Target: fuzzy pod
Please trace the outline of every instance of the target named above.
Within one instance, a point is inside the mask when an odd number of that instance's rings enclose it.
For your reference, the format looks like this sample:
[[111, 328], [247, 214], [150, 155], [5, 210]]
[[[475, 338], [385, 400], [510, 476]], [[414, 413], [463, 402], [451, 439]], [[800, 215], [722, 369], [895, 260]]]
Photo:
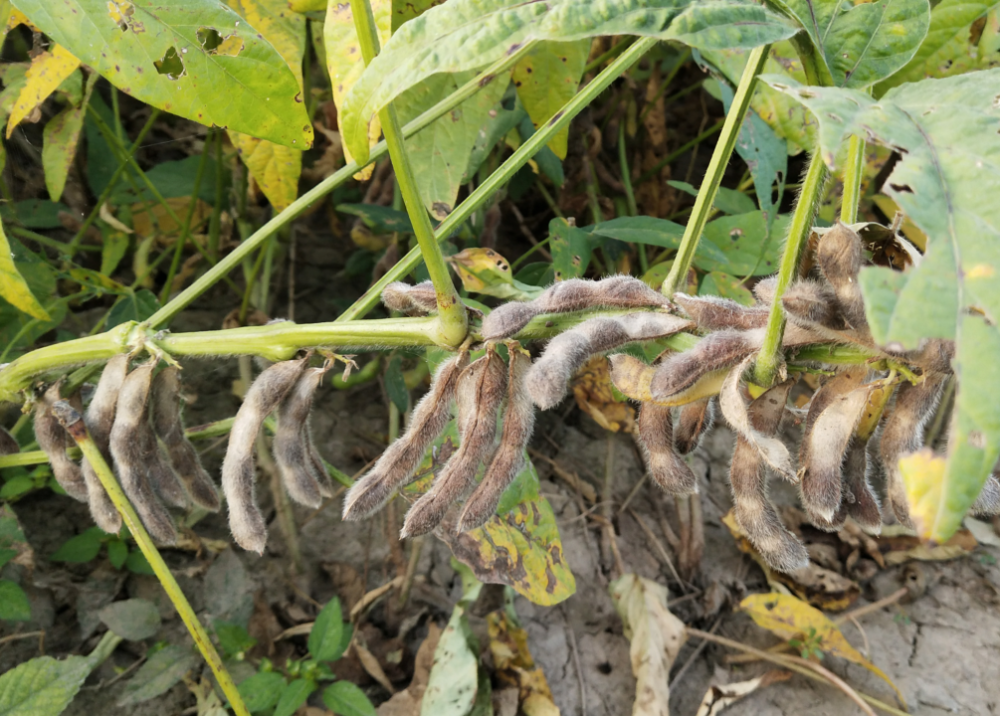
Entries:
[[[730, 371], [720, 393], [719, 399], [721, 411], [729, 424], [746, 443], [755, 448], [766, 463], [777, 473], [791, 482], [797, 482], [797, 477], [789, 451], [782, 441], [767, 432], [761, 432], [754, 427], [749, 408], [740, 388], [743, 373], [748, 369], [755, 356], [752, 354]], [[779, 405], [775, 403], [781, 395], [787, 396], [787, 389], [783, 392], [773, 388], [752, 402], [759, 406], [758, 411], [767, 410], [768, 414], [775, 413], [780, 417], [784, 410], [784, 402]], [[794, 384], [793, 380], [780, 384], [784, 386]]]
[[308, 430], [308, 420], [315, 393], [326, 370], [322, 368], [308, 368], [301, 376], [282, 402], [278, 409], [276, 430], [273, 443], [274, 457], [287, 492], [294, 501], [315, 509], [321, 505], [323, 496], [321, 481], [322, 477], [317, 471]]
[[996, 473], [992, 473], [986, 480], [980, 493], [969, 510], [972, 514], [979, 517], [989, 517], [1000, 514], [1000, 479]]
[[216, 486], [202, 465], [197, 452], [186, 436], [180, 413], [181, 399], [180, 368], [169, 365], [154, 378], [152, 389], [152, 420], [154, 430], [166, 449], [169, 461], [194, 503], [211, 512], [219, 511], [221, 504]]
[[543, 410], [551, 408], [558, 404], [566, 395], [570, 378], [591, 356], [619, 347], [631, 342], [650, 340], [671, 335], [692, 326], [689, 321], [668, 314], [641, 312], [614, 318], [606, 317], [592, 318], [557, 336], [551, 340], [540, 357], [534, 364], [528, 374], [528, 389], [536, 405]]
[[160, 452], [155, 437], [149, 425], [148, 402], [154, 365], [149, 363], [138, 367], [125, 378], [119, 391], [115, 416], [110, 435], [109, 447], [121, 486], [149, 533], [160, 543], [170, 545], [176, 543], [177, 533], [172, 518], [160, 501], [154, 489], [151, 463]]
[[905, 383], [899, 386], [894, 407], [884, 424], [879, 443], [879, 455], [886, 477], [886, 492], [887, 500], [898, 522], [908, 527], [914, 527], [909, 512], [905, 486], [899, 467], [899, 459], [920, 449], [923, 445], [924, 428], [937, 407], [946, 378], [943, 373], [927, 373], [921, 383], [916, 385]]
[[[84, 421], [95, 444], [102, 453], [107, 462], [112, 463], [109, 443], [120, 391], [128, 371], [129, 356], [120, 353], [108, 361], [102, 373], [84, 417]], [[120, 530], [122, 522], [121, 516], [108, 495], [94, 469], [85, 458], [81, 464], [83, 474], [87, 487], [89, 505], [91, 514], [95, 522], [101, 529], [110, 534], [116, 533]]]
[[35, 436], [40, 448], [46, 453], [56, 480], [69, 496], [83, 503], [88, 500], [87, 486], [79, 465], [67, 456], [66, 450], [72, 443], [70, 436], [60, 424], [51, 411], [53, 404], [60, 399], [60, 383], [55, 383], [40, 397], [36, 404], [34, 423]]
[[955, 341], [940, 339], [929, 339], [921, 342], [917, 350], [905, 354], [907, 362], [917, 366], [928, 372], [943, 373], [952, 373], [952, 361], [955, 356]]
[[843, 500], [841, 509], [849, 516], [867, 533], [877, 535], [881, 533], [882, 519], [881, 504], [871, 484], [871, 478], [873, 459], [868, 455], [869, 443], [856, 436], [849, 448], [843, 464]]
[[842, 492], [841, 466], [849, 443], [866, 407], [871, 387], [861, 387], [867, 372], [867, 367], [850, 366], [828, 380], [813, 395], [804, 425], [804, 433], [799, 452], [800, 493], [803, 505], [816, 524], [824, 528], [831, 523], [841, 504]]
[[7, 455], [11, 455], [20, 452], [20, 448], [18, 443], [11, 433], [4, 428], [0, 426], [0, 456]]
[[681, 307], [701, 329], [712, 331], [727, 329], [746, 330], [766, 327], [769, 316], [769, 308], [764, 305], [747, 306], [732, 300], [714, 296], [697, 296], [681, 293], [675, 293], [672, 300]]
[[821, 272], [834, 291], [840, 309], [849, 326], [857, 330], [867, 329], [863, 298], [858, 280], [858, 276], [864, 259], [862, 241], [858, 233], [839, 221], [820, 237], [816, 251], [816, 261]]
[[488, 460], [496, 449], [495, 441], [498, 413], [507, 391], [508, 371], [501, 357], [493, 349], [464, 369], [457, 385], [458, 426], [460, 441], [459, 448], [450, 458], [436, 477], [430, 490], [418, 499], [407, 513], [401, 533], [403, 538], [425, 535], [439, 525], [452, 504], [461, 498], [475, 483], [475, 476], [480, 464]]
[[483, 319], [481, 334], [484, 339], [494, 341], [511, 337], [526, 326], [538, 314], [577, 311], [592, 308], [639, 308], [670, 307], [668, 299], [639, 279], [629, 276], [613, 276], [597, 281], [571, 279], [554, 284], [530, 302], [512, 302], [499, 306]]
[[659, 368], [657, 365], [649, 365], [634, 356], [622, 353], [609, 356], [611, 365], [610, 374], [611, 379], [617, 389], [626, 396], [639, 402], [653, 402], [659, 405], [682, 406], [692, 402], [713, 397], [718, 394], [725, 378], [729, 371], [729, 366], [703, 373], [691, 384], [682, 390], [661, 398], [655, 398], [652, 393], [652, 382]]
[[[733, 495], [735, 520], [754, 547], [772, 568], [781, 572], [791, 572], [809, 565], [808, 554], [803, 544], [785, 528], [767, 494], [766, 468], [761, 451], [740, 432], [737, 439], [730, 470], [730, 481]], [[773, 439], [779, 429], [788, 395], [795, 381], [786, 381], [767, 391], [751, 403], [747, 411], [748, 427], [757, 435]]]
[[790, 322], [809, 328], [828, 329], [834, 331], [846, 330], [848, 326], [842, 313], [834, 290], [825, 283], [810, 279], [801, 279], [791, 283], [782, 297], [782, 306]]
[[482, 481], [466, 502], [457, 522], [457, 531], [462, 532], [480, 527], [494, 514], [504, 492], [525, 466], [525, 451], [534, 428], [535, 408], [527, 388], [526, 376], [531, 366], [531, 358], [516, 348], [511, 348], [508, 375], [508, 387], [507, 404], [503, 419], [503, 429], [498, 450], [489, 465]]
[[254, 445], [265, 418], [278, 407], [306, 368], [308, 357], [276, 363], [265, 370], [253, 381], [235, 418], [222, 468], [222, 487], [228, 504], [230, 528], [237, 543], [246, 550], [262, 554], [267, 540], [266, 524], [255, 500], [255, 476]]
[[463, 351], [441, 364], [432, 381], [428, 392], [414, 408], [405, 433], [389, 446], [369, 472], [355, 483], [347, 493], [344, 503], [343, 518], [347, 520], [360, 520], [370, 515], [382, 507], [396, 490], [410, 482], [426, 451], [447, 425], [451, 417], [451, 406], [454, 399], [459, 377], [468, 364], [469, 356], [468, 351]]
[[426, 281], [415, 285], [411, 285], [401, 282], [392, 282], [384, 288], [381, 296], [383, 304], [389, 309], [406, 313], [417, 313], [426, 314], [437, 310], [437, 298], [435, 289], [431, 281]]
[[686, 455], [694, 451], [704, 437], [711, 429], [714, 424], [715, 416], [715, 400], [711, 398], [703, 398], [682, 406], [678, 411], [677, 422], [674, 431], [674, 437], [677, 450], [681, 455]]
[[667, 493], [677, 495], [698, 493], [698, 487], [696, 477], [677, 451], [674, 442], [671, 408], [648, 403], [642, 403], [639, 411], [637, 440], [642, 452], [651, 478]]

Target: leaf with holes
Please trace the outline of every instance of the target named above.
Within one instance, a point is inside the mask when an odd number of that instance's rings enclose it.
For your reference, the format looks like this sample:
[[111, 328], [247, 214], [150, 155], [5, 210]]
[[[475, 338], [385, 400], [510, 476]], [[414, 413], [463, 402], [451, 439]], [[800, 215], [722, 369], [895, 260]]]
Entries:
[[762, 79], [806, 105], [818, 117], [823, 160], [832, 168], [836, 152], [849, 134], [860, 133], [870, 141], [890, 147], [902, 153], [883, 189], [928, 237], [928, 248], [921, 263], [904, 275], [877, 266], [863, 269], [859, 278], [874, 339], [881, 344], [915, 349], [923, 338], [945, 338], [957, 342], [953, 367], [958, 381], [947, 469], [943, 471], [939, 501], [921, 525], [921, 535], [943, 543], [959, 528], [960, 518], [972, 504], [1000, 455], [1000, 402], [981, 399], [981, 395], [1000, 390], [1000, 328], [1000, 205], [994, 200], [1000, 180], [1000, 68], [944, 79], [929, 79], [891, 89], [878, 102], [862, 92], [835, 88], [803, 87], [783, 77], [766, 76]]
[[312, 144], [313, 133], [298, 82], [277, 50], [252, 25], [221, 3], [184, 0], [169, 3], [152, 0], [68, 0], [56, 4], [47, 0], [18, 0], [13, 4], [52, 39], [125, 92], [153, 106], [209, 126], [219, 126], [303, 150]]
[[637, 35], [679, 41], [697, 48], [750, 48], [789, 37], [795, 32], [790, 21], [750, 0], [610, 0], [599, 3], [586, 3], [572, 0], [526, 3], [519, 0], [452, 0], [403, 25], [364, 72], [339, 107], [344, 116], [340, 124], [345, 144], [357, 160], [367, 160], [369, 126], [376, 113], [408, 88], [435, 74], [469, 71], [485, 67], [531, 41], [544, 40], [568, 42], [604, 35]]
[[22, 89], [11, 111], [5, 136], [9, 139], [15, 127], [35, 110], [65, 80], [80, 66], [80, 61], [61, 45], [55, 45], [51, 52], [45, 51], [34, 57], [26, 75], [26, 84]]
[[556, 281], [582, 277], [590, 262], [592, 253], [591, 238], [587, 232], [574, 226], [569, 225], [566, 220], [558, 217], [551, 220], [549, 226], [550, 242], [550, 248], [553, 259], [552, 264]]

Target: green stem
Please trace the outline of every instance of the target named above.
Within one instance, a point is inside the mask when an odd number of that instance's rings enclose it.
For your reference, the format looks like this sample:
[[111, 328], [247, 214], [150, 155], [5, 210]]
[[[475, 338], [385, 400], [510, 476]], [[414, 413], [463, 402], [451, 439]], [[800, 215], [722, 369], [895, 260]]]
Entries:
[[[404, 201], [422, 257], [436, 292], [439, 325], [443, 342], [452, 346], [458, 346], [465, 338], [468, 331], [467, 313], [459, 298], [421, 196], [413, 169], [407, 155], [400, 123], [394, 105], [390, 103], [378, 113], [395, 174], [396, 182]], [[370, 64], [379, 52], [379, 40], [369, 0], [350, 0], [353, 19], [359, 40], [363, 60], [366, 65]]]
[[[159, 327], [170, 322], [174, 317], [241, 262], [248, 255], [280, 229], [287, 225], [329, 193], [352, 178], [360, 169], [382, 158], [388, 152], [384, 141], [372, 147], [368, 161], [363, 166], [352, 161], [300, 197], [284, 210], [261, 227], [190, 286], [155, 313], [149, 320], [150, 326]], [[476, 93], [489, 78], [508, 69], [525, 55], [531, 46], [527, 45], [518, 51], [493, 64], [453, 93], [403, 127], [403, 136], [409, 138], [423, 129]]]
[[139, 548], [147, 560], [212, 671], [230, 704], [237, 716], [250, 716], [236, 686], [190, 604], [145, 529], [108, 466], [100, 450], [93, 441], [80, 415], [66, 403], [60, 402], [55, 409], [56, 416], [73, 438], [96, 473], [108, 495], [123, 518]]
[[[443, 221], [436, 232], [436, 240], [440, 242], [446, 239], [475, 211], [481, 206], [564, 127], [616, 79], [627, 70], [659, 41], [654, 38], [642, 38], [633, 44], [609, 65], [558, 111], [526, 141]], [[377, 282], [366, 291], [338, 320], [352, 320], [363, 316], [379, 303], [382, 291], [389, 283], [400, 280], [413, 271], [420, 261], [420, 251], [414, 248]]]
[[811, 157], [809, 167], [796, 206], [778, 273], [778, 280], [762, 347], [754, 369], [754, 382], [761, 387], [769, 387], [773, 384], [781, 363], [781, 349], [785, 324], [785, 317], [782, 307], [781, 299], [788, 286], [796, 278], [803, 248], [807, 242], [815, 214], [828, 173], [821, 156], [817, 153]]
[[714, 151], [697, 197], [680, 246], [669, 274], [663, 284], [662, 292], [669, 297], [683, 285], [716, 197], [717, 192], [737, 139], [760, 73], [768, 57], [770, 45], [766, 44], [751, 50], [731, 106], [724, 123], [721, 135]]
[[160, 303], [165, 304], [169, 297], [172, 283], [179, 267], [184, 247], [190, 235], [191, 225], [198, 202], [198, 196], [200, 191], [208, 156], [208, 148], [206, 145], [202, 152], [197, 169], [188, 210], [180, 237], [177, 241], [166, 281], [161, 292]]
[[584, 75], [596, 69], [608, 60], [619, 55], [634, 41], [634, 37], [626, 37], [617, 43], [608, 50], [587, 64], [584, 69]]
[[865, 141], [857, 135], [852, 135], [849, 141], [846, 159], [843, 172], [843, 185], [840, 221], [845, 224], [851, 224], [856, 223], [861, 191], [862, 176], [865, 165]]

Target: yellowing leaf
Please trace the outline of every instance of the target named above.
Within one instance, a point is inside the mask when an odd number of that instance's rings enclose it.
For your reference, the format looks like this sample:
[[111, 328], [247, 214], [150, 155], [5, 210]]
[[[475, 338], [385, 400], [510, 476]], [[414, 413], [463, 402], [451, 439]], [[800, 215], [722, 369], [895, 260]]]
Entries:
[[541, 288], [528, 285], [514, 279], [510, 266], [505, 258], [492, 249], [470, 248], [453, 255], [448, 259], [458, 274], [466, 290], [505, 299], [529, 300], [541, 293]]
[[[349, 3], [339, 3], [331, 0], [328, 5], [323, 34], [327, 58], [327, 67], [331, 82], [334, 102], [338, 111], [338, 126], [343, 134], [342, 110], [344, 97], [357, 81], [365, 68], [356, 31], [353, 22], [353, 17]], [[378, 31], [380, 44], [384, 45], [389, 38], [392, 12], [392, 0], [372, 0], [371, 5]], [[381, 133], [381, 124], [376, 116], [369, 126], [369, 146], [376, 144]], [[374, 167], [371, 165], [354, 176], [362, 182], [370, 177]], [[345, 143], [344, 148], [345, 160], [350, 163], [353, 159]]]
[[280, 212], [293, 202], [298, 197], [298, 184], [302, 168], [302, 151], [234, 132], [230, 131], [228, 136], [240, 153], [241, 158], [262, 191], [276, 211]]
[[840, 657], [864, 667], [884, 680], [895, 692], [900, 701], [906, 709], [905, 698], [885, 673], [852, 647], [834, 623], [820, 611], [794, 596], [774, 593], [750, 595], [741, 602], [740, 607], [750, 615], [757, 624], [784, 639], [803, 639], [825, 653]]
[[35, 318], [46, 321], [50, 321], [50, 316], [40, 304], [32, 293], [24, 279], [18, 271], [12, 257], [11, 249], [1, 223], [0, 225], [0, 296], [15, 307]]
[[598, 356], [588, 361], [576, 374], [572, 381], [572, 388], [578, 407], [592, 417], [602, 428], [614, 432], [624, 431], [630, 433], [635, 431], [635, 409], [627, 402], [618, 401], [613, 393], [607, 359], [603, 356]]
[[316, 12], [325, 11], [327, 7], [327, 0], [287, 0], [287, 6], [293, 11], [299, 13]]
[[65, 187], [66, 180], [76, 152], [87, 107], [94, 84], [100, 76], [96, 73], [91, 73], [87, 79], [83, 98], [79, 106], [68, 106], [48, 122], [43, 131], [42, 163], [46, 185], [51, 201], [58, 202]]
[[[938, 530], [944, 516], [955, 516], [955, 512], [962, 511], [963, 515], [957, 515], [959, 520], [964, 514], [966, 509], [954, 506], [945, 497], [947, 459], [934, 453], [929, 447], [900, 459], [899, 466], [904, 482], [911, 515], [919, 535], [923, 540], [946, 544], [952, 541]], [[947, 552], [936, 558], [948, 559], [959, 555]], [[970, 504], [976, 497], [978, 493], [967, 496]]]
[[504, 609], [487, 614], [489, 641], [497, 681], [504, 687], [514, 687], [518, 688], [521, 710], [526, 714], [535, 714], [539, 716], [550, 713], [558, 715], [559, 711], [554, 703], [552, 693], [542, 669], [535, 664], [528, 646], [528, 633], [512, 621]]
[[6, 33], [18, 26], [24, 24], [34, 31], [40, 31], [38, 27], [33, 23], [19, 10], [11, 7], [9, 1], [2, 4], [10, 8], [5, 28]]
[[[908, 218], [904, 215], [900, 228], [905, 237], [922, 251], [926, 251], [927, 245], [927, 235]], [[893, 199], [883, 194], [878, 194], [872, 199], [876, 206], [888, 217], [893, 218], [900, 209]]]
[[[520, 99], [536, 128], [547, 121], [575, 95], [584, 69], [591, 44], [590, 39], [567, 42], [542, 41], [514, 67], [512, 77]], [[560, 159], [565, 159], [567, 151], [568, 126], [556, 134], [547, 145]]]
[[745, 681], [727, 684], [723, 686], [710, 686], [703, 698], [696, 716], [716, 716], [729, 706], [760, 688], [776, 682], [788, 680], [791, 676], [791, 672], [772, 670], [762, 676]]
[[238, 13], [274, 47], [289, 66], [301, 87], [303, 83], [302, 64], [306, 41], [306, 18], [294, 12], [289, 12], [289, 5], [286, 0], [226, 0], [226, 4]]
[[15, 127], [37, 107], [66, 79], [80, 66], [80, 61], [61, 45], [55, 45], [52, 52], [44, 52], [34, 58], [26, 74], [26, 83], [12, 108], [5, 136], [10, 137]]
[[633, 673], [636, 678], [636, 697], [632, 712], [633, 716], [664, 716], [669, 713], [669, 676], [671, 667], [686, 639], [684, 624], [667, 609], [667, 589], [655, 582], [627, 572], [610, 585], [611, 597], [624, 625], [624, 632], [630, 643], [630, 656]]
[[[132, 225], [139, 236], [147, 237], [157, 233], [163, 237], [180, 231], [181, 227], [173, 220], [161, 204], [152, 202], [142, 202], [131, 205]], [[172, 197], [164, 200], [181, 220], [185, 220], [192, 197]], [[205, 220], [211, 213], [210, 207], [199, 198], [191, 222], [192, 229]]]

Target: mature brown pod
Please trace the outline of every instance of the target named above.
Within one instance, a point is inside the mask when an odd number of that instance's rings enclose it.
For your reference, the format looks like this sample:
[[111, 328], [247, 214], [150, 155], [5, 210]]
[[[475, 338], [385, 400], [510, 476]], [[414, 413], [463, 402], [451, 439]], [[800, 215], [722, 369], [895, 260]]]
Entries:
[[417, 500], [407, 513], [401, 533], [402, 538], [417, 536], [431, 532], [441, 521], [452, 504], [461, 498], [475, 483], [475, 476], [480, 464], [489, 459], [496, 449], [495, 440], [498, 411], [506, 394], [507, 370], [502, 358], [492, 348], [488, 348], [486, 354], [469, 365], [460, 376], [457, 388], [458, 422], [460, 445], [436, 477], [431, 489]]
[[747, 306], [732, 300], [713, 296], [695, 296], [677, 292], [672, 298], [697, 324], [699, 328], [711, 331], [728, 329], [743, 330], [766, 327], [769, 316], [769, 307], [762, 304]]
[[16, 439], [4, 428], [0, 426], [0, 456], [15, 454], [21, 451]]
[[251, 385], [235, 418], [222, 468], [222, 487], [228, 504], [230, 527], [236, 542], [245, 549], [262, 554], [267, 540], [266, 525], [255, 500], [255, 476], [254, 445], [265, 418], [276, 409], [306, 368], [308, 357], [276, 363], [263, 371]]
[[309, 368], [301, 376], [278, 408], [277, 427], [273, 444], [274, 457], [286, 489], [290, 497], [298, 503], [314, 508], [322, 504], [325, 469], [319, 474], [311, 450], [311, 438], [309, 434], [308, 420], [315, 393], [326, 370], [322, 368]]
[[[737, 438], [730, 471], [730, 479], [734, 502], [734, 518], [751, 543], [773, 569], [783, 572], [791, 572], [808, 565], [809, 559], [805, 548], [799, 540], [783, 526], [767, 494], [765, 463], [758, 448], [740, 433]], [[771, 438], [777, 433], [793, 381], [789, 380], [770, 389], [752, 402], [748, 410], [748, 423], [757, 434]]]
[[650, 476], [662, 489], [671, 494], [690, 494], [698, 492], [697, 480], [694, 474], [678, 453], [674, 445], [673, 424], [670, 407], [643, 402], [639, 410], [637, 442], [642, 451]]
[[[119, 354], [110, 359], [104, 368], [84, 417], [85, 424], [90, 433], [95, 444], [100, 450], [107, 462], [111, 462], [109, 441], [115, 415], [120, 390], [128, 371], [129, 357], [125, 354]], [[110, 534], [119, 532], [122, 522], [121, 517], [89, 462], [85, 458], [81, 465], [88, 492], [88, 500], [91, 514], [95, 522], [101, 529]]]
[[947, 376], [939, 373], [927, 373], [918, 385], [905, 383], [898, 387], [895, 405], [883, 428], [879, 444], [879, 455], [885, 472], [887, 499], [899, 523], [909, 527], [914, 527], [909, 513], [904, 482], [898, 464], [901, 457], [916, 451], [923, 446], [924, 427], [935, 411]]
[[148, 402], [154, 363], [147, 363], [136, 368], [125, 378], [118, 396], [116, 413], [110, 436], [109, 444], [116, 471], [124, 491], [150, 534], [160, 543], [170, 545], [176, 543], [177, 535], [173, 520], [158, 498], [153, 483], [163, 477], [158, 474], [161, 469], [159, 448], [149, 423]]
[[181, 396], [180, 369], [175, 366], [168, 366], [155, 377], [152, 388], [153, 399], [152, 416], [154, 430], [166, 448], [171, 465], [181, 480], [188, 494], [195, 503], [206, 510], [217, 512], [220, 508], [220, 498], [215, 485], [202, 465], [196, 450], [186, 436], [180, 414]]
[[868, 325], [866, 320], [862, 293], [857, 279], [864, 259], [861, 236], [838, 220], [835, 225], [820, 237], [816, 251], [816, 260], [821, 272], [834, 291], [840, 310], [850, 327], [859, 330], [866, 330]]
[[1000, 479], [995, 471], [987, 479], [980, 493], [970, 509], [971, 513], [977, 516], [984, 517], [989, 517], [995, 515], [1000, 514]]
[[703, 398], [680, 407], [674, 432], [674, 438], [677, 450], [682, 456], [693, 452], [704, 436], [710, 431], [715, 419], [715, 398]]
[[40, 448], [45, 452], [49, 460], [55, 479], [68, 495], [82, 502], [88, 500], [87, 489], [80, 467], [66, 455], [66, 451], [73, 441], [51, 412], [52, 405], [60, 399], [60, 383], [55, 383], [46, 390], [36, 403], [34, 423], [35, 436]]
[[640, 312], [614, 318], [606, 317], [589, 319], [552, 339], [540, 357], [534, 364], [528, 374], [528, 389], [536, 405], [543, 410], [551, 408], [558, 404], [566, 395], [570, 378], [592, 355], [614, 349], [631, 342], [648, 340], [668, 336], [690, 327], [689, 321], [668, 314]]
[[507, 405], [503, 420], [503, 430], [499, 447], [481, 482], [466, 502], [457, 522], [457, 531], [462, 532], [482, 526], [495, 512], [503, 493], [525, 466], [525, 451], [534, 428], [535, 408], [527, 389], [526, 377], [531, 365], [530, 357], [517, 348], [510, 348]]
[[481, 332], [484, 339], [494, 341], [511, 337], [527, 325], [533, 317], [540, 314], [583, 310], [589, 308], [638, 308], [669, 307], [669, 300], [639, 279], [629, 276], [613, 276], [597, 281], [571, 279], [554, 284], [531, 302], [510, 302], [496, 308], [484, 319]]
[[365, 518], [382, 507], [396, 490], [410, 482], [426, 451], [448, 423], [459, 377], [463, 369], [468, 365], [469, 355], [467, 351], [462, 351], [441, 365], [433, 379], [428, 393], [414, 408], [405, 433], [388, 447], [370, 471], [364, 476], [348, 491], [344, 504], [343, 518], [347, 520], [357, 520]]
[[383, 304], [389, 309], [407, 313], [417, 313], [426, 314], [437, 310], [437, 301], [435, 288], [430, 280], [415, 285], [411, 285], [401, 282], [392, 282], [384, 288], [381, 296]]

